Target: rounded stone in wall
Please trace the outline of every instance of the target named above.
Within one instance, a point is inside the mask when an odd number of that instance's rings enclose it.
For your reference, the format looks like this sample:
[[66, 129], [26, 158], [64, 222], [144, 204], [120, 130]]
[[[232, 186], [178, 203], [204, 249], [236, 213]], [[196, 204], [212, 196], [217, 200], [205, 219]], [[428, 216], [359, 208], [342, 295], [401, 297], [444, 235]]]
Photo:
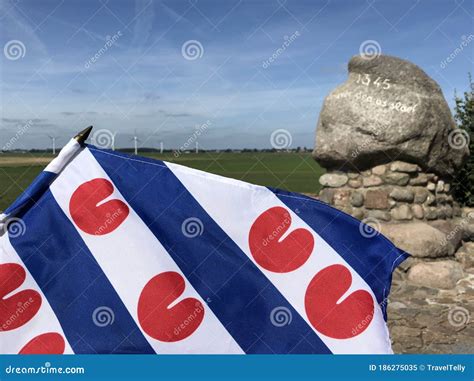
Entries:
[[453, 260], [443, 260], [445, 261], [429, 262], [420, 262], [411, 267], [408, 273], [408, 280], [412, 283], [427, 287], [443, 289], [451, 289], [455, 287], [457, 282], [464, 276], [461, 264]]
[[348, 179], [347, 175], [343, 174], [333, 173], [327, 173], [322, 175], [319, 179], [319, 181], [321, 185], [335, 188], [340, 187], [346, 184], [348, 180]]
[[442, 257], [450, 255], [450, 247], [446, 243], [446, 234], [424, 222], [413, 221], [408, 223], [386, 224], [381, 224], [381, 233], [388, 237], [397, 247], [409, 253], [414, 257], [425, 258], [429, 257], [433, 258]]

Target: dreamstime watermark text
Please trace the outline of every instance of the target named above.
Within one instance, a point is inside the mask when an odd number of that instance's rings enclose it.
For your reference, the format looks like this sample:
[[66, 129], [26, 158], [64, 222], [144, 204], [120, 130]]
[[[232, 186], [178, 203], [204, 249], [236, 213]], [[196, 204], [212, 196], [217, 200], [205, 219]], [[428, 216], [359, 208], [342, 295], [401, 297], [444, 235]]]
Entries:
[[187, 316], [178, 326], [174, 328], [174, 334], [175, 336], [179, 336], [182, 331], [191, 323], [198, 318], [200, 314], [204, 313], [204, 308], [202, 304], [199, 302], [195, 302], [195, 307], [192, 313]]
[[118, 39], [123, 36], [122, 32], [120, 30], [112, 36], [107, 36], [106, 41], [102, 47], [91, 57], [89, 59], [84, 65], [84, 69], [88, 69], [94, 64], [111, 48], [112, 48]]
[[194, 131], [188, 138], [179, 148], [179, 149], [174, 151], [174, 155], [176, 158], [180, 156], [184, 152], [191, 148], [193, 144], [197, 142], [197, 140], [209, 127], [212, 124], [210, 120], [207, 120], [206, 122], [200, 125], [196, 126], [195, 130]]
[[0, 332], [9, 330], [9, 327], [13, 324], [14, 324], [17, 319], [19, 319], [24, 312], [29, 309], [29, 308], [35, 301], [31, 296], [29, 299], [24, 302], [19, 302], [16, 309], [14, 313], [7, 318], [3, 323], [1, 327]]
[[285, 212], [285, 217], [283, 221], [273, 230], [274, 231], [262, 240], [262, 246], [266, 246], [271, 243], [270, 242], [279, 237], [286, 231], [291, 224], [291, 218], [289, 214]]
[[274, 51], [274, 53], [270, 56], [269, 56], [267, 60], [263, 61], [262, 66], [265, 70], [266, 69], [281, 56], [290, 45], [301, 35], [299, 31], [295, 31], [292, 35], [284, 37], [284, 41], [280, 47]]
[[33, 124], [33, 122], [30, 118], [30, 120], [27, 120], [25, 124], [21, 125], [17, 130], [15, 134], [9, 141], [4, 144], [1, 150], [4, 151], [10, 150], [15, 143], [28, 131]]
[[451, 62], [453, 62], [456, 57], [463, 52], [466, 47], [474, 40], [474, 35], [472, 34], [471, 34], [468, 36], [465, 35], [461, 37], [461, 41], [457, 47], [442, 61], [441, 61], [440, 65], [441, 69], [445, 69]]
[[113, 213], [107, 213], [104, 222], [94, 233], [96, 235], [101, 235], [105, 234], [105, 233], [110, 226], [114, 226], [114, 221], [119, 218], [122, 215], [123, 211], [119, 206]]
[[50, 362], [46, 362], [43, 366], [27, 367], [28, 366], [17, 367], [10, 365], [4, 368], [5, 374], [17, 375], [32, 374], [85, 374], [85, 367], [53, 367]]

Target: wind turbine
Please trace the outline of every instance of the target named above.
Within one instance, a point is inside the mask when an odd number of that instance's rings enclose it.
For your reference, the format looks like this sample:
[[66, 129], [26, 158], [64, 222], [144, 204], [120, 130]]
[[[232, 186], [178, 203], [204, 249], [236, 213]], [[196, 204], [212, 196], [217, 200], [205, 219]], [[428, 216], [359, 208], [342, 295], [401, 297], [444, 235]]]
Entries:
[[136, 129], [133, 137], [131, 140], [133, 140], [134, 144], [134, 149], [135, 155], [138, 155], [138, 142], [140, 141], [137, 136]]
[[196, 141], [196, 145], [195, 152], [197, 155], [199, 152], [199, 145], [198, 141]]
[[52, 143], [52, 151], [53, 155], [56, 155], [56, 139], [60, 138], [57, 136], [53, 136], [49, 135], [47, 136], [51, 139]]
[[162, 142], [160, 142], [160, 154], [163, 154], [164, 147], [164, 143]]

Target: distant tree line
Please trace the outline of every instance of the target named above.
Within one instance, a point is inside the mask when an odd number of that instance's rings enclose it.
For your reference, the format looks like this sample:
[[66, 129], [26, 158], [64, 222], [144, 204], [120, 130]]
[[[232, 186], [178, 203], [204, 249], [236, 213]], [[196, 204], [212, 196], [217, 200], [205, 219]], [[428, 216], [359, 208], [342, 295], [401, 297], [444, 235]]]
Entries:
[[[272, 148], [262, 149], [251, 148], [235, 149], [199, 149], [199, 153], [212, 152], [240, 153], [263, 152], [311, 152], [312, 149], [305, 147], [295, 147], [297, 148], [279, 149]], [[0, 151], [6, 153], [20, 153], [24, 152], [35, 153], [50, 153], [53, 151], [50, 149], [32, 149], [28, 150], [20, 149], [13, 149], [15, 150], [4, 151]], [[159, 153], [160, 149], [145, 147], [139, 149], [139, 153]], [[117, 151], [127, 153], [134, 153], [134, 148], [118, 148]], [[163, 154], [176, 152], [172, 149], [164, 149]], [[182, 152], [190, 153], [194, 153], [196, 151], [194, 149], [190, 149]]]

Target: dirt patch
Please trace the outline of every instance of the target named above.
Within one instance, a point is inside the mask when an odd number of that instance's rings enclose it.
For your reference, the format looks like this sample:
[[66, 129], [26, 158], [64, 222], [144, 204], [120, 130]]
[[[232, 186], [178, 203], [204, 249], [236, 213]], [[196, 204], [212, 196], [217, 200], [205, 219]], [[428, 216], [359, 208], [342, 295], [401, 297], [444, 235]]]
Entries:
[[52, 159], [49, 157], [14, 157], [4, 157], [0, 156], [0, 166], [15, 166], [38, 165], [47, 165]]

